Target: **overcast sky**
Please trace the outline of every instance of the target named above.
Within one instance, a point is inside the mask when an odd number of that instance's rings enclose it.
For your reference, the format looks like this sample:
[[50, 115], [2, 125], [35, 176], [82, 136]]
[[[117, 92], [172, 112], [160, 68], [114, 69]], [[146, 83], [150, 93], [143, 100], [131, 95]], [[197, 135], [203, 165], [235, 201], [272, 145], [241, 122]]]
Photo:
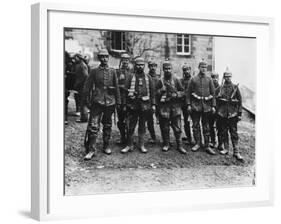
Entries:
[[233, 82], [243, 84], [251, 89], [256, 92], [256, 39], [248, 38], [242, 38], [220, 37], [215, 37], [215, 70], [219, 73], [221, 78], [227, 66], [228, 66], [233, 74]]

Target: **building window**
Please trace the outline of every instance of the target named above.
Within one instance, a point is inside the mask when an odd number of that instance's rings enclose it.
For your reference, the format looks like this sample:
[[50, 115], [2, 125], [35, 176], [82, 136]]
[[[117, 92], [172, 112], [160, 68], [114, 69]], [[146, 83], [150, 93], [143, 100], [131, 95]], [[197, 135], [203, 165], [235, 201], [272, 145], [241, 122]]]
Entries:
[[111, 49], [114, 50], [125, 50], [126, 44], [125, 37], [125, 33], [123, 32], [111, 32]]
[[191, 35], [185, 34], [177, 34], [177, 54], [180, 55], [190, 55], [191, 53]]

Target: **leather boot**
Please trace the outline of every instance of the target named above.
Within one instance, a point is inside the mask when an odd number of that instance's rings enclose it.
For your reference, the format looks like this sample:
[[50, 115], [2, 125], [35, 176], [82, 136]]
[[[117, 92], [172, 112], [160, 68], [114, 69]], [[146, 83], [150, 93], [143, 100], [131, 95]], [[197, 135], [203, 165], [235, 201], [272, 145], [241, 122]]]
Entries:
[[88, 153], [85, 155], [84, 160], [91, 160], [92, 158], [92, 157], [96, 156], [96, 141], [97, 137], [95, 136], [90, 136], [92, 137], [88, 137], [90, 138], [89, 141]]
[[180, 153], [185, 154], [188, 152], [183, 148], [181, 139], [180, 138], [180, 137], [176, 139], [177, 145], [177, 149]]
[[121, 153], [126, 153], [132, 151], [133, 151], [134, 148], [133, 143], [133, 136], [128, 136], [127, 139], [127, 146], [125, 148], [121, 149]]
[[148, 151], [144, 146], [144, 137], [143, 136], [139, 136], [139, 143], [140, 151], [143, 153], [147, 153]]
[[110, 155], [112, 152], [109, 146], [109, 142], [110, 136], [108, 133], [102, 133], [104, 134], [103, 139], [103, 152], [108, 155]]
[[206, 152], [210, 154], [211, 155], [215, 155], [216, 153], [210, 146], [209, 140], [209, 136], [204, 136], [204, 139]]
[[233, 156], [238, 160], [242, 162], [244, 161], [244, 159], [239, 152], [238, 146], [237, 145], [233, 145], [233, 152], [234, 150]]
[[224, 146], [223, 150], [220, 151], [220, 154], [225, 155], [229, 153], [229, 143], [228, 142], [224, 142]]

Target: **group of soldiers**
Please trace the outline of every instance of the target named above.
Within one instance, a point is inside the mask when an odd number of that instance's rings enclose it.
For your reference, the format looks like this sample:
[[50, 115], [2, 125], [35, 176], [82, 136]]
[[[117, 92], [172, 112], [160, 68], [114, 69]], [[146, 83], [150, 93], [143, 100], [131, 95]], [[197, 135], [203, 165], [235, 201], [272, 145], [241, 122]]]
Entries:
[[[183, 76], [181, 80], [173, 74], [173, 67], [169, 60], [163, 61], [163, 76], [156, 74], [157, 64], [153, 59], [148, 62], [149, 73], [144, 73], [145, 61], [142, 57], [135, 58], [133, 70], [130, 66], [131, 57], [125, 53], [121, 55], [121, 65], [119, 69], [110, 68], [108, 64], [109, 56], [107, 49], [101, 49], [98, 54], [100, 65], [93, 69], [86, 69], [86, 64], [79, 66], [86, 71], [82, 76], [84, 81], [79, 90], [81, 95], [80, 106], [81, 116], [79, 122], [88, 122], [85, 139], [86, 154], [84, 160], [90, 160], [97, 152], [96, 144], [101, 122], [103, 126], [103, 152], [108, 155], [112, 153], [109, 142], [111, 135], [113, 113], [117, 110], [118, 120], [117, 125], [120, 132], [120, 143], [124, 146], [120, 153], [127, 153], [134, 150], [133, 134], [138, 124], [138, 148], [143, 153], [147, 153], [144, 136], [147, 128], [151, 136], [150, 143], [156, 143], [156, 136], [154, 126], [156, 117], [160, 127], [163, 145], [161, 151], [166, 152], [170, 150], [170, 126], [173, 130], [176, 142], [176, 149], [183, 154], [187, 153], [182, 141], [191, 146], [191, 150], [195, 152], [202, 148], [208, 153], [212, 155], [219, 153], [225, 155], [229, 153], [229, 133], [233, 148], [233, 155], [238, 161], [243, 161], [238, 145], [237, 123], [241, 120], [242, 110], [242, 100], [238, 86], [231, 82], [232, 74], [227, 68], [223, 75], [222, 83], [220, 86], [218, 73], [212, 72], [210, 77], [207, 73], [207, 64], [204, 60], [199, 63], [199, 73], [193, 76], [191, 74], [191, 67], [186, 64], [182, 65]], [[185, 138], [182, 138], [182, 115], [183, 115]], [[90, 109], [89, 118], [86, 112], [86, 108]]]

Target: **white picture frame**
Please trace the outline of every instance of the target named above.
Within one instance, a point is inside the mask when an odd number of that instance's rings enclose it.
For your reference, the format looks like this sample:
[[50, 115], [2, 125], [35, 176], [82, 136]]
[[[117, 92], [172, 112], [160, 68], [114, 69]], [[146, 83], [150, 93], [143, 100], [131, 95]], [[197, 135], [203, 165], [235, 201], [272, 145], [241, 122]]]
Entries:
[[[152, 11], [117, 9], [98, 9], [92, 6], [69, 5], [44, 3], [32, 4], [32, 147], [31, 152], [32, 158], [31, 175], [32, 179], [31, 188], [31, 214], [34, 219], [41, 220], [108, 216], [160, 212], [178, 212], [197, 209], [222, 208], [258, 206], [272, 205], [274, 196], [273, 191], [273, 148], [272, 141], [268, 141], [270, 136], [266, 132], [270, 122], [270, 114], [268, 96], [268, 90], [270, 86], [270, 80], [263, 76], [264, 73], [272, 73], [273, 44], [273, 28], [274, 20], [270, 18], [206, 14], [186, 12]], [[76, 196], [64, 196], [62, 187], [63, 179], [63, 149], [62, 145], [63, 117], [63, 75], [58, 79], [54, 74], [63, 74], [62, 65], [63, 51], [58, 55], [63, 46], [63, 38], [62, 33], [65, 26], [72, 27], [150, 31], [177, 32], [179, 26], [183, 27], [190, 26], [193, 33], [204, 34], [234, 36], [255, 36], [257, 40], [257, 86], [256, 141], [256, 155], [257, 183], [255, 187], [189, 190], [179, 191], [132, 193], [102, 195]], [[119, 204], [130, 205], [125, 211], [120, 208]], [[93, 22], [99, 20], [104, 22]]]

